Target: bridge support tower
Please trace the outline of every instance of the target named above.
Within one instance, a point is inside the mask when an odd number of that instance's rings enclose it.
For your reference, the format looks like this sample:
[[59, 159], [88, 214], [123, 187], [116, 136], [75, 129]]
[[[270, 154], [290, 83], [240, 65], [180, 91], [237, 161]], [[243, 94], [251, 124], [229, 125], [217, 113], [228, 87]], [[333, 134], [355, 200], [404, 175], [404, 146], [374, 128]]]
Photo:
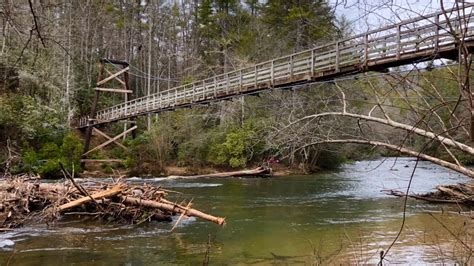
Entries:
[[[128, 102], [130, 100], [129, 93], [131, 96], [133, 92], [129, 87], [129, 66], [128, 62], [104, 58], [100, 60], [98, 80], [94, 89], [94, 97], [92, 103], [92, 105], [85, 130], [84, 147], [83, 153], [81, 157], [81, 165], [85, 167], [85, 163], [97, 161], [104, 162], [120, 162], [120, 159], [92, 160], [87, 158], [88, 155], [93, 152], [101, 149], [113, 143], [125, 150], [129, 149], [119, 142], [120, 138], [125, 138], [127, 134], [134, 134], [134, 132], [137, 128], [135, 121], [125, 121], [123, 132], [116, 136], [112, 137], [99, 129], [97, 111], [100, 93], [118, 93], [123, 95], [124, 102]], [[106, 141], [91, 149], [91, 139], [93, 135], [101, 137]], [[132, 124], [130, 128], [128, 128], [128, 122]], [[114, 67], [109, 69], [108, 66]], [[104, 77], [107, 72], [108, 76]], [[106, 84], [111, 86], [106, 87]]]

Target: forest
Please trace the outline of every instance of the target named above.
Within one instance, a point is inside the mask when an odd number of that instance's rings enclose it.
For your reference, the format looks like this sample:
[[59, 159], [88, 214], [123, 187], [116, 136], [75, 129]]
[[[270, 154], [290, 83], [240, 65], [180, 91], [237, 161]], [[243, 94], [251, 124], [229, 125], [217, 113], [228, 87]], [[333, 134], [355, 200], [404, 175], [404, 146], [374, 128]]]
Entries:
[[[58, 161], [70, 168], [73, 161], [78, 170], [82, 146], [81, 132], [74, 130], [74, 120], [90, 111], [100, 57], [130, 62], [130, 84], [134, 97], [138, 97], [312, 47], [355, 34], [346, 18], [335, 14], [334, 7], [323, 1], [164, 1], [99, 1], [73, 2], [31, 1], [5, 1], [2, 6], [1, 93], [0, 140], [2, 169], [16, 173], [32, 172], [51, 177], [60, 175]], [[427, 153], [464, 164], [472, 163], [472, 154], [458, 154], [432, 143], [426, 148], [422, 137], [412, 135], [400, 136], [400, 131], [382, 125], [342, 123], [346, 118], [340, 117], [275, 134], [295, 120], [342, 106], [340, 92], [345, 94], [348, 109], [357, 113], [368, 112], [375, 105], [381, 106], [374, 111], [395, 117], [399, 122], [409, 124], [420, 119], [422, 127], [435, 132], [452, 123], [462, 121], [467, 106], [456, 102], [459, 90], [455, 77], [457, 71], [452, 62], [445, 61], [447, 68], [438, 68], [435, 62], [428, 62], [427, 69], [399, 68], [385, 75], [369, 74], [365, 77], [308, 85], [303, 88], [278, 90], [256, 96], [250, 96], [174, 112], [154, 114], [138, 120], [139, 133], [136, 138], [129, 137], [123, 141], [130, 149], [126, 151], [117, 147], [95, 152], [91, 158], [118, 158], [124, 160], [120, 165], [104, 163], [99, 166], [103, 172], [111, 172], [113, 167], [125, 167], [137, 174], [167, 174], [167, 166], [189, 167], [192, 173], [198, 173], [207, 167], [221, 169], [257, 166], [273, 158], [297, 172], [311, 172], [326, 168], [335, 168], [343, 162], [389, 154], [394, 152], [351, 144], [344, 145], [332, 144], [309, 145], [319, 136], [330, 134], [331, 139], [352, 135], [363, 136], [369, 130], [374, 139], [393, 144], [402, 141], [417, 151], [422, 147]], [[98, 109], [124, 101], [122, 95], [102, 94]], [[467, 126], [460, 125], [461, 129], [448, 132], [461, 142], [468, 141]], [[440, 103], [447, 105], [438, 109], [437, 119], [423, 118], [424, 112]], [[107, 126], [108, 132], [121, 132], [122, 125], [118, 123]]]
[[[364, 264], [375, 261], [382, 265], [387, 254], [398, 241], [419, 244], [432, 236], [439, 260], [469, 265], [472, 255], [472, 220], [474, 164], [474, 93], [471, 87], [474, 23], [471, 19], [474, 5], [460, 1], [416, 1], [417, 13], [408, 4], [411, 0], [366, 1], [288, 0], [94, 0], [72, 1], [48, 0], [2, 0], [0, 4], [0, 187], [0, 232], [28, 224], [31, 220], [45, 222], [49, 226], [69, 215], [101, 218], [106, 226], [115, 222], [138, 225], [129, 232], [104, 236], [104, 246], [129, 233], [132, 240], [143, 231], [155, 237], [156, 232], [140, 225], [151, 220], [174, 222], [172, 230], [184, 230], [183, 237], [171, 234], [165, 236], [171, 263], [201, 263], [192, 247], [205, 248], [204, 266], [211, 256], [219, 262], [249, 263], [247, 255], [265, 264], [269, 253], [272, 262], [296, 263], [311, 260], [311, 265], [329, 265], [333, 257], [342, 256], [338, 261]], [[241, 70], [255, 67], [255, 92], [133, 116], [97, 126], [80, 127], [81, 118], [91, 118], [96, 112], [131, 100], [164, 92], [210, 78]], [[289, 55], [292, 80], [294, 59], [302, 50], [311, 55], [311, 75], [315, 70], [314, 63], [331, 59], [313, 52], [328, 44], [335, 44], [334, 75], [321, 71], [322, 78], [315, 75], [282, 86], [273, 86], [274, 62]], [[111, 62], [127, 62], [126, 93], [97, 93], [105, 70], [110, 78], [121, 67]], [[257, 63], [271, 62], [272, 83], [262, 90], [257, 85]], [[222, 226], [230, 219], [230, 229], [217, 232], [189, 218], [196, 217]], [[362, 237], [360, 223], [380, 225], [378, 236]], [[336, 246], [336, 233], [325, 235], [317, 230], [329, 225], [343, 232], [340, 250]], [[146, 264], [154, 260], [154, 255], [130, 251], [143, 257], [136, 259], [133, 255], [117, 262], [130, 261]], [[253, 248], [261, 231], [273, 234], [264, 236], [263, 255]], [[291, 248], [281, 250], [272, 237], [291, 240]], [[339, 68], [347, 58], [357, 61], [352, 71]], [[254, 173], [274, 173], [274, 178], [241, 178]], [[212, 211], [216, 217], [193, 208], [195, 200]], [[371, 240], [385, 246], [369, 257]], [[441, 252], [441, 241], [454, 244], [451, 254]], [[173, 185], [196, 197], [186, 201]], [[409, 198], [448, 205], [418, 205]], [[416, 232], [406, 236], [405, 222], [413, 224]], [[314, 244], [323, 234], [331, 245]], [[347, 17], [347, 10], [360, 12], [356, 20]], [[0, 255], [9, 244], [0, 236]], [[123, 134], [131, 122], [136, 128], [133, 133]], [[369, 25], [373, 13], [379, 17], [376, 26]], [[235, 240], [235, 231], [242, 232], [244, 240]], [[291, 256], [276, 255], [273, 250], [288, 252]], [[341, 252], [343, 244], [353, 249], [348, 253]], [[391, 221], [401, 218], [402, 224], [393, 226]], [[414, 241], [420, 232], [429, 237]], [[223, 172], [237, 178], [222, 179]], [[90, 149], [86, 136], [93, 135]], [[365, 18], [366, 30], [358, 28]], [[183, 250], [183, 258], [175, 254], [176, 250]], [[400, 202], [391, 200], [394, 196], [402, 198]], [[394, 240], [387, 248], [387, 237]], [[57, 262], [53, 255], [48, 263]], [[403, 254], [394, 247], [394, 254]]]

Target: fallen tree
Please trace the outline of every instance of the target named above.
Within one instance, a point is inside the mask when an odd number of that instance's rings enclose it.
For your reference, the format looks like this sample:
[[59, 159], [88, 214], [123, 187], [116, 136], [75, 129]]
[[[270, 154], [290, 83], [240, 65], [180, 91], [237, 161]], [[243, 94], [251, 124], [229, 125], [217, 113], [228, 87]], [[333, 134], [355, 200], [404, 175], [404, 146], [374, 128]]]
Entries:
[[216, 178], [237, 177], [259, 176], [266, 176], [271, 175], [271, 169], [266, 167], [257, 167], [257, 168], [249, 170], [233, 171], [229, 172], [225, 172], [210, 174], [199, 175], [185, 176], [170, 176], [167, 178], [174, 179], [182, 179], [203, 178]]
[[221, 225], [225, 225], [225, 218], [213, 216], [192, 208], [190, 202], [186, 205], [185, 202], [178, 203], [167, 200], [166, 196], [172, 192], [158, 186], [146, 184], [140, 186], [121, 181], [110, 183], [92, 182], [88, 181], [86, 187], [79, 184], [73, 179], [68, 182], [51, 184], [47, 183], [42, 183], [36, 178], [17, 177], [0, 180], [0, 229], [5, 230], [21, 226], [25, 224], [56, 221], [64, 215], [85, 215], [109, 222], [114, 221], [118, 223], [130, 223], [135, 224], [153, 220], [164, 221], [171, 221], [172, 215], [192, 216]]
[[395, 196], [400, 197], [407, 197], [419, 200], [435, 203], [448, 203], [461, 204], [470, 206], [474, 206], [474, 184], [465, 184], [449, 185], [437, 186], [435, 191], [423, 194], [407, 194], [401, 191], [395, 190], [383, 190], [386, 194]]
[[359, 139], [338, 139], [336, 140], [323, 140], [310, 143], [303, 146], [299, 149], [314, 145], [327, 144], [345, 144], [349, 143], [367, 145], [371, 145], [377, 147], [381, 147], [404, 154], [414, 157], [418, 157], [421, 159], [426, 160], [431, 162], [458, 172], [463, 174], [469, 177], [474, 178], [474, 171], [469, 168], [458, 165], [423, 153], [418, 152], [399, 146], [391, 144], [378, 141], [365, 140]]

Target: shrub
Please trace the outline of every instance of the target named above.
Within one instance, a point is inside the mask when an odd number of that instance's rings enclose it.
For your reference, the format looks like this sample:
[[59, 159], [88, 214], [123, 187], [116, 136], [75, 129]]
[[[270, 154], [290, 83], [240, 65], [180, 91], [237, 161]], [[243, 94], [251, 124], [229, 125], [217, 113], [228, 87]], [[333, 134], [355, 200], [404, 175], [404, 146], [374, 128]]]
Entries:
[[75, 172], [80, 171], [80, 159], [83, 147], [81, 139], [71, 132], [69, 132], [60, 140], [61, 144], [60, 146], [53, 142], [44, 143], [38, 151], [31, 148], [24, 152], [23, 159], [23, 169], [21, 170], [39, 174], [45, 178], [55, 178], [63, 176], [61, 173], [60, 162], [70, 173], [74, 167]]
[[256, 155], [260, 154], [262, 151], [262, 145], [261, 138], [256, 127], [250, 122], [249, 122], [240, 127], [235, 128], [226, 134], [223, 144], [219, 142], [214, 142], [210, 147], [208, 161], [217, 165], [227, 165], [234, 168], [239, 167], [245, 167], [250, 160]]

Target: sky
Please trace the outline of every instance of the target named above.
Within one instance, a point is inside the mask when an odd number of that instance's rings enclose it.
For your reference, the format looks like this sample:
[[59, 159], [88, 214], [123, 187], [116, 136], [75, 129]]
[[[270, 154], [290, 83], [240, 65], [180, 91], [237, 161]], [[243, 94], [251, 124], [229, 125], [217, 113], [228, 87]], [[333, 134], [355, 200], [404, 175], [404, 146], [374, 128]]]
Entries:
[[[332, 6], [336, 6], [336, 14], [338, 17], [343, 15], [348, 19], [352, 28], [356, 33], [360, 33], [398, 22], [402, 19], [405, 19], [419, 16], [420, 14], [425, 15], [441, 10], [440, 5], [440, 0], [357, 0], [329, 0], [329, 2]], [[453, 8], [455, 0], [444, 0], [443, 2], [446, 9]], [[464, 1], [468, 3], [473, 1]]]

